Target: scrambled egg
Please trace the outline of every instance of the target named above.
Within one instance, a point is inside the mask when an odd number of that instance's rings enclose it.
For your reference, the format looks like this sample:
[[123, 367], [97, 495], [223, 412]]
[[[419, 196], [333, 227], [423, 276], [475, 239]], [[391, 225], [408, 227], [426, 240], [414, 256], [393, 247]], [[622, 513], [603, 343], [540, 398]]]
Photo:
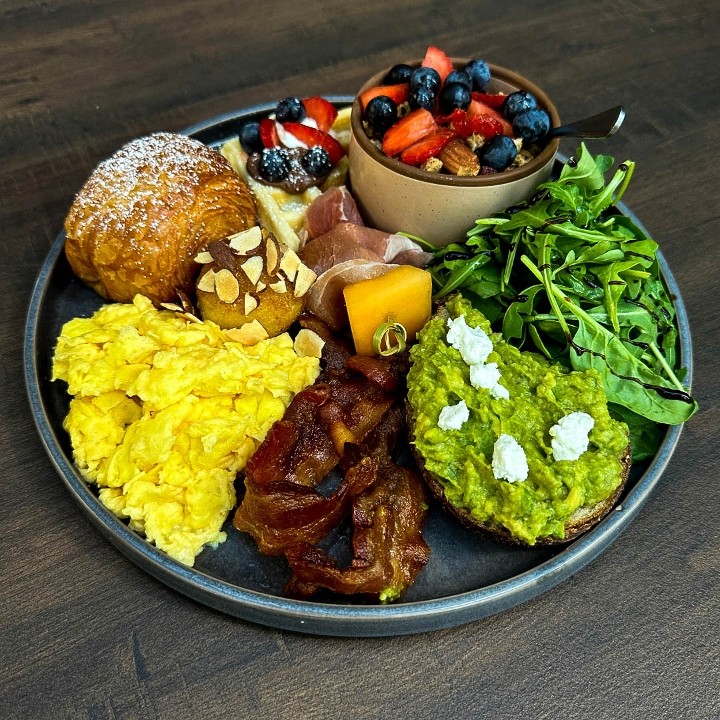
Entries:
[[295, 394], [313, 382], [319, 373], [318, 358], [298, 356], [287, 333], [247, 347], [231, 340], [227, 333], [212, 322], [192, 322], [169, 311], [156, 310], [148, 298], [136, 296], [132, 304], [109, 304], [98, 310], [92, 318], [75, 318], [64, 325], [54, 356], [53, 379], [65, 380], [73, 397], [64, 426], [70, 435], [75, 461], [85, 480], [98, 484], [100, 501], [158, 547], [188, 566], [206, 543], [215, 546], [227, 538], [221, 526], [236, 502], [233, 481], [276, 420], [280, 419]]

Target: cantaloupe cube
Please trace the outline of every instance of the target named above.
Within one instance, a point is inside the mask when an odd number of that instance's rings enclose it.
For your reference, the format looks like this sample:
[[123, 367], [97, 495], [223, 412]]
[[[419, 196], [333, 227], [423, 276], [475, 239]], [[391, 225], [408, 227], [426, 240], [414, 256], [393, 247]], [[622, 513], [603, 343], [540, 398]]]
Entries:
[[414, 340], [416, 334], [431, 316], [432, 278], [427, 271], [411, 266], [400, 266], [381, 276], [351, 284], [344, 288], [344, 296], [356, 352], [360, 355], [374, 355], [373, 336], [380, 325], [387, 322], [399, 323], [406, 329], [409, 341]]

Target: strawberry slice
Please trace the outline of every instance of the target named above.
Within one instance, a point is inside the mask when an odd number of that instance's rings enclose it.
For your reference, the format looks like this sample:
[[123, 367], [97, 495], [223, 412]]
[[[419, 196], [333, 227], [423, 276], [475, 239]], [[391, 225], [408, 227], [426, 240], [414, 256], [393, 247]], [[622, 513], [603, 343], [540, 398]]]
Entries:
[[383, 85], [372, 87], [365, 91], [360, 96], [360, 101], [363, 112], [367, 105], [373, 98], [384, 95], [392, 99], [395, 103], [399, 105], [407, 101], [409, 97], [409, 83], [402, 83], [391, 85]]
[[283, 129], [295, 136], [297, 139], [306, 144], [309, 148], [313, 146], [319, 146], [324, 148], [329, 154], [332, 165], [336, 165], [345, 154], [345, 150], [335, 138], [328, 134], [310, 126], [295, 122], [287, 122], [282, 124]]
[[263, 118], [259, 124], [259, 133], [260, 139], [264, 147], [267, 148], [277, 147], [281, 144], [279, 138], [274, 120], [270, 118]]
[[501, 109], [507, 97], [506, 93], [487, 93], [473, 92], [471, 95], [473, 99], [478, 101], [494, 109], [499, 110]]
[[402, 118], [387, 130], [382, 140], [382, 149], [385, 155], [390, 156], [397, 155], [414, 143], [437, 130], [438, 126], [432, 114], [426, 109], [418, 108]]
[[495, 118], [488, 115], [475, 115], [457, 107], [450, 115], [445, 118], [446, 122], [440, 124], [451, 125], [459, 137], [464, 139], [473, 134], [477, 134], [481, 135], [487, 139], [496, 135], [503, 134], [503, 125]]
[[456, 137], [455, 131], [449, 128], [439, 128], [438, 130], [422, 138], [411, 145], [401, 152], [400, 156], [400, 160], [407, 164], [418, 166], [437, 154], [452, 138]]
[[337, 108], [331, 103], [322, 97], [315, 96], [302, 99], [302, 103], [306, 110], [307, 116], [315, 121], [319, 130], [323, 132], [328, 132], [332, 126], [338, 114]]
[[500, 113], [498, 111], [476, 99], [472, 99], [467, 111], [472, 116], [486, 116], [495, 119], [502, 127], [502, 134], [512, 137], [514, 136], [511, 123]]
[[429, 67], [434, 69], [439, 73], [442, 83], [446, 78], [454, 68], [452, 61], [445, 52], [434, 46], [429, 46], [425, 56], [421, 64], [424, 67]]

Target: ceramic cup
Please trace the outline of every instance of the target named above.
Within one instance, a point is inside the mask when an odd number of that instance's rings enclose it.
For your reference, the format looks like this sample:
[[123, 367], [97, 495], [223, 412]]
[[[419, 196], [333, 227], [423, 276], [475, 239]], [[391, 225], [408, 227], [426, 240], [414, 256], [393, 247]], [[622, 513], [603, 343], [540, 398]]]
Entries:
[[[362, 126], [362, 113], [359, 101], [356, 96], [351, 115], [352, 132], [349, 151], [350, 180], [353, 194], [368, 225], [390, 232], [402, 231], [419, 237], [439, 247], [462, 239], [477, 219], [505, 209], [531, 197], [536, 187], [550, 176], [559, 144], [559, 139], [551, 140], [536, 157], [522, 166], [491, 175], [464, 177], [428, 172], [386, 156], [366, 136]], [[548, 112], [553, 127], [561, 124], [558, 112], [546, 94], [531, 82], [513, 71], [490, 64], [492, 76], [487, 92], [511, 93], [517, 90], [527, 90], [535, 96], [539, 106]], [[358, 96], [366, 89], [381, 84], [390, 67], [370, 79], [361, 89]], [[454, 59], [455, 68], [462, 68], [468, 60]]]

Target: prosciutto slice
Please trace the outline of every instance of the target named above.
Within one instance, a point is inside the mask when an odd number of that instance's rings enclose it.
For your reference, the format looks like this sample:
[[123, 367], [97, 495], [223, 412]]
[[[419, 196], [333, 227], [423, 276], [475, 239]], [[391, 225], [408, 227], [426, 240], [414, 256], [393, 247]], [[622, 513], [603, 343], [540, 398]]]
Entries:
[[363, 259], [378, 262], [412, 265], [424, 268], [433, 255], [423, 251], [421, 247], [412, 240], [402, 235], [392, 234], [350, 222], [340, 222], [327, 232], [308, 242], [300, 252], [301, 259], [319, 275], [336, 265], [350, 259]]
[[318, 317], [336, 332], [347, 326], [349, 322], [343, 296], [343, 290], [346, 285], [379, 276], [398, 266], [397, 265], [360, 259], [346, 261], [334, 266], [319, 276], [307, 294], [307, 309]]
[[353, 197], [345, 186], [330, 188], [312, 202], [307, 210], [304, 222], [303, 232], [306, 242], [315, 238], [327, 232], [340, 222], [350, 222], [360, 225], [364, 223]]

